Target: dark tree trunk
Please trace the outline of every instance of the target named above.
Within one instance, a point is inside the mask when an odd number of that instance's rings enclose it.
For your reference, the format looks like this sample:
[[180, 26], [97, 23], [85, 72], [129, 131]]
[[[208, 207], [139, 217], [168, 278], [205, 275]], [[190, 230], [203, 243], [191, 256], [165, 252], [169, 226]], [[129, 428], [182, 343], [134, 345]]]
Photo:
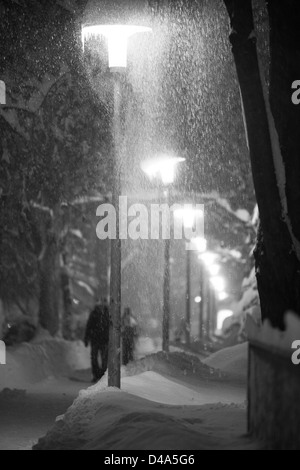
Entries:
[[300, 79], [300, 4], [299, 0], [286, 0], [283, 2], [278, 0], [267, 1], [270, 21], [271, 68], [270, 98], [271, 106], [280, 140], [283, 157], [286, 169], [287, 180], [286, 191], [289, 209], [289, 214], [292, 224], [294, 233], [298, 240], [300, 240], [300, 161], [299, 155], [300, 149], [300, 106], [293, 105], [291, 98], [292, 93], [291, 86], [294, 81]]
[[61, 287], [63, 302], [63, 319], [62, 326], [63, 338], [69, 341], [73, 339], [72, 328], [73, 311], [72, 306], [73, 306], [72, 299], [71, 282], [68, 274], [66, 256], [65, 254], [62, 254], [62, 263], [60, 275], [60, 279]]
[[[283, 206], [276, 175], [270, 129], [270, 123], [260, 74], [254, 30], [254, 24], [251, 0], [224, 0], [230, 17], [233, 32], [230, 37], [240, 86], [245, 115], [254, 185], [259, 209], [261, 222], [257, 246], [255, 252], [258, 286], [261, 303], [263, 319], [268, 318], [275, 327], [284, 328], [283, 320], [285, 312], [290, 309], [300, 313], [299, 289], [299, 262], [295, 253], [294, 246], [290, 231], [283, 216]], [[300, 185], [290, 181], [289, 186], [293, 194], [299, 192]], [[279, 117], [286, 108], [279, 107]], [[271, 98], [271, 102], [281, 94], [282, 90], [278, 91], [278, 95]], [[290, 134], [290, 140], [296, 139], [296, 135]], [[285, 7], [285, 3], [281, 2], [281, 9]], [[274, 96], [274, 91], [271, 84], [271, 92]], [[271, 40], [271, 47], [274, 48], [274, 44]], [[277, 78], [273, 76], [272, 83]], [[289, 98], [291, 105], [291, 92]], [[277, 127], [277, 121], [275, 116], [275, 122]]]
[[49, 230], [47, 230], [45, 238], [45, 243], [42, 255], [39, 264], [40, 287], [39, 302], [39, 318], [40, 326], [49, 332], [53, 336], [59, 331], [59, 297], [58, 293], [60, 292], [58, 275], [59, 271], [59, 259], [57, 241], [54, 234]]

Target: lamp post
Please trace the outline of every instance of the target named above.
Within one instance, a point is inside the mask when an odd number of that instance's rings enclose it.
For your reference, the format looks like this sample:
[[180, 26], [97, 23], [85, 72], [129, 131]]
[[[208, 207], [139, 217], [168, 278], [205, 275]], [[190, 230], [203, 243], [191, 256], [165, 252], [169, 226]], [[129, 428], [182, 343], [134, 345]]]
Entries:
[[[191, 251], [187, 249], [187, 279], [186, 312], [186, 343], [190, 345], [191, 316], [190, 313], [190, 278], [191, 274], [190, 263]], [[203, 316], [204, 312], [205, 290], [205, 284], [204, 271], [200, 262], [200, 297], [201, 301], [199, 303], [199, 333], [203, 331]], [[204, 238], [196, 238], [192, 240], [194, 246], [198, 253], [202, 253], [206, 251], [207, 245], [207, 240]], [[194, 219], [198, 216], [196, 210], [195, 212]], [[202, 334], [199, 334], [200, 338], [202, 337]]]
[[[216, 311], [216, 294], [218, 294], [220, 298], [225, 298], [228, 296], [225, 292], [225, 281], [223, 277], [219, 275], [220, 267], [216, 262], [218, 258], [218, 254], [211, 252], [207, 251], [198, 256], [199, 257], [202, 267], [203, 276], [207, 277], [203, 274], [206, 272], [210, 275], [208, 287], [207, 286], [208, 292], [207, 315], [206, 316], [206, 334], [209, 338], [209, 334], [211, 327], [212, 321], [215, 317]], [[202, 322], [202, 327], [204, 326]]]
[[[191, 319], [191, 255], [192, 251], [188, 243], [186, 245], [186, 307], [185, 330], [185, 336], [186, 344], [190, 346]], [[203, 218], [204, 215], [202, 211], [190, 207], [187, 209], [182, 209], [175, 211], [175, 217], [179, 218], [182, 222], [185, 229], [193, 229], [194, 226], [198, 218]], [[199, 237], [194, 237], [191, 241], [195, 251], [202, 252], [206, 250], [207, 242], [205, 238]], [[200, 304], [203, 304], [203, 293], [201, 290], [201, 300]]]
[[200, 289], [201, 301], [199, 305], [199, 340], [203, 339], [204, 321], [204, 310], [205, 290], [205, 272], [203, 264], [201, 260], [200, 261]]
[[111, 240], [111, 263], [110, 286], [110, 327], [108, 373], [108, 386], [120, 388], [121, 384], [121, 259], [121, 242], [119, 234], [119, 197], [121, 193], [121, 184], [120, 175], [122, 140], [121, 127], [122, 75], [126, 70], [127, 62], [128, 39], [136, 33], [150, 32], [151, 28], [144, 25], [142, 19], [146, 2], [114, 0], [89, 0], [83, 14], [82, 38], [83, 46], [91, 39], [97, 39], [106, 38], [108, 48], [109, 68], [113, 76], [114, 92], [113, 136], [114, 144], [113, 178], [112, 203], [116, 211], [116, 239]]
[[6, 85], [4, 81], [0, 80], [0, 105], [5, 105], [6, 103]]
[[200, 341], [203, 337], [204, 323], [204, 311], [206, 299], [206, 274], [204, 264], [200, 256], [206, 252], [207, 248], [207, 240], [204, 238], [200, 239], [196, 242], [199, 255], [199, 259], [200, 263], [199, 262], [200, 278], [200, 295], [201, 301], [199, 304], [199, 337]]
[[[151, 180], [158, 179], [165, 188], [164, 194], [168, 205], [170, 204], [170, 191], [169, 187], [174, 183], [176, 176], [176, 171], [178, 164], [185, 161], [184, 158], [165, 156], [167, 155], [163, 155], [158, 158], [153, 158], [142, 163], [141, 167], [144, 172]], [[167, 237], [164, 241], [164, 264], [163, 287], [163, 311], [162, 334], [162, 350], [169, 353], [170, 331], [170, 245], [171, 240]]]

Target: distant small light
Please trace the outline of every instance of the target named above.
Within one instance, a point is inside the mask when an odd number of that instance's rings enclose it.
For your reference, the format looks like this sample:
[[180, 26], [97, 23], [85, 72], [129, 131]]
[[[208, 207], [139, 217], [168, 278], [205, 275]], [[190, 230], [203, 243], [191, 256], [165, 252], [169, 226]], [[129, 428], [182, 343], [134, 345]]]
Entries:
[[226, 300], [229, 296], [226, 292], [221, 292], [218, 294], [218, 298], [221, 302], [222, 301]]
[[206, 252], [200, 255], [199, 254], [199, 259], [202, 260], [207, 267], [215, 263], [218, 258], [218, 255], [212, 252]]
[[195, 298], [195, 303], [200, 304], [202, 300], [203, 299], [199, 296], [198, 296], [196, 297]]
[[[204, 215], [202, 210], [198, 210], [192, 207], [191, 205], [189, 208], [187, 204], [183, 209], [180, 209], [176, 210], [174, 214], [176, 218], [182, 220], [184, 227], [192, 229], [194, 227], [195, 223], [198, 219], [202, 219]], [[195, 238], [190, 241], [196, 246], [201, 241], [202, 245], [201, 246], [201, 249], [205, 240], [205, 242], [207, 241], [202, 238]], [[206, 244], [204, 250], [202, 249], [198, 251], [205, 251], [206, 247]]]
[[236, 259], [240, 259], [242, 258], [242, 254], [239, 251], [235, 250], [231, 250], [230, 252], [231, 256], [235, 258]]
[[221, 292], [223, 292], [225, 289], [225, 283], [224, 279], [220, 276], [214, 276], [216, 277], [211, 277], [210, 281], [216, 291]]
[[[207, 247], [207, 241], [205, 238], [199, 237], [197, 237], [192, 240], [193, 246], [194, 244], [197, 249], [199, 253], [203, 253], [206, 251]], [[202, 215], [203, 217], [203, 212]]]
[[220, 266], [217, 264], [213, 264], [209, 266], [208, 269], [211, 276], [217, 276], [219, 274], [220, 270]]

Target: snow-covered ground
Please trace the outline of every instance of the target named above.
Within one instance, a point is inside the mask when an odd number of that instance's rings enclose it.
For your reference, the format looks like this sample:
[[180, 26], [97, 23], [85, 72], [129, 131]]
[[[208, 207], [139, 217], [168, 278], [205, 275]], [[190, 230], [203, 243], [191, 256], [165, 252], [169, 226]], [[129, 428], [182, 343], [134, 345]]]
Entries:
[[60, 339], [54, 339], [41, 332], [32, 344], [25, 343], [12, 348], [8, 348], [6, 358], [8, 364], [0, 366], [0, 450], [18, 450], [31, 449], [33, 444], [52, 426], [56, 416], [65, 412], [77, 396], [79, 392], [87, 384], [71, 382], [68, 378], [74, 370], [89, 367], [89, 353], [81, 342], [70, 343]]
[[203, 363], [212, 368], [217, 369], [227, 374], [238, 379], [245, 380], [247, 379], [248, 367], [248, 343], [243, 343], [232, 347], [223, 349], [213, 354], [207, 358], [203, 360]]
[[[139, 346], [139, 358], [143, 349], [153, 353], [145, 358], [140, 358], [122, 370], [122, 391], [107, 388], [107, 375], [98, 384], [87, 389], [90, 378], [88, 351], [79, 343], [68, 343], [41, 337], [38, 342], [8, 351], [8, 366], [0, 367], [0, 388], [6, 388], [0, 395], [0, 449], [30, 449], [34, 443], [50, 429], [45, 438], [40, 439], [37, 449], [103, 449], [107, 450], [130, 449], [168, 449], [189, 450], [227, 448], [238, 449], [256, 448], [257, 444], [246, 437], [246, 394], [245, 385], [230, 374], [238, 368], [232, 363], [232, 355], [236, 357], [237, 364], [246, 361], [247, 347], [241, 347], [233, 351], [231, 356], [228, 350], [223, 356], [221, 351], [211, 358], [211, 363], [203, 364], [198, 357], [175, 351], [168, 355], [156, 351], [157, 347], [148, 339]], [[27, 392], [11, 391], [14, 387]], [[65, 414], [54, 423], [56, 417]], [[222, 370], [230, 375], [223, 375]]]
[[66, 377], [70, 375], [73, 370], [88, 368], [90, 363], [89, 354], [89, 350], [85, 348], [82, 342], [68, 342], [58, 338], [52, 338], [44, 334], [42, 334], [31, 343], [24, 343], [18, 346], [12, 348], [8, 348], [6, 356], [6, 365], [0, 367], [0, 391], [5, 388], [20, 388], [33, 389], [35, 384], [38, 384], [52, 376], [61, 377]]
[[56, 416], [63, 414], [72, 404], [80, 391], [84, 386], [84, 384], [76, 383], [72, 383], [68, 380], [50, 378], [39, 384], [35, 384], [28, 391], [24, 390], [18, 391], [6, 389], [0, 393], [0, 450], [31, 450], [33, 446], [41, 436], [45, 434], [53, 425]]

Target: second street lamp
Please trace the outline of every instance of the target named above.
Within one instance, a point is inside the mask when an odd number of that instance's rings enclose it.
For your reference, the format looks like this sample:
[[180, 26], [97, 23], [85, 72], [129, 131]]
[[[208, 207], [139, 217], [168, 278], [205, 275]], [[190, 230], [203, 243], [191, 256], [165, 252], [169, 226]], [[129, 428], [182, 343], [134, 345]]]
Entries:
[[121, 388], [121, 258], [121, 242], [119, 234], [119, 197], [121, 193], [121, 180], [120, 175], [122, 142], [121, 125], [122, 75], [127, 68], [127, 51], [129, 38], [136, 33], [150, 32], [151, 28], [142, 24], [141, 15], [141, 8], [145, 2], [127, 1], [89, 0], [83, 15], [82, 39], [84, 44], [91, 39], [95, 40], [105, 37], [107, 41], [109, 60], [109, 68], [113, 75], [114, 94], [113, 138], [114, 149], [113, 176], [112, 203], [116, 211], [116, 239], [111, 240], [111, 264], [110, 287], [110, 317], [111, 321], [109, 345], [108, 378], [108, 386]]
[[[170, 193], [169, 186], [174, 183], [176, 175], [176, 171], [178, 164], [185, 161], [185, 158], [173, 157], [164, 155], [160, 157], [148, 160], [142, 163], [141, 167], [144, 172], [151, 180], [158, 179], [165, 188], [164, 194], [167, 204], [170, 205]], [[164, 241], [164, 265], [163, 288], [163, 315], [162, 338], [162, 350], [169, 353], [170, 333], [170, 242], [170, 238], [166, 238]]]

